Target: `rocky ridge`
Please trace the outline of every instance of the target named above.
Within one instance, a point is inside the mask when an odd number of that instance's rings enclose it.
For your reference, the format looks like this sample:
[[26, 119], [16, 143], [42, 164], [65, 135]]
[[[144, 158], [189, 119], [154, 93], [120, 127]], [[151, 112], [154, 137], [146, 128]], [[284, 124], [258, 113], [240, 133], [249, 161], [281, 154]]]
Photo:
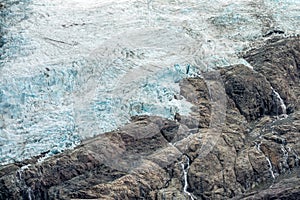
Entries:
[[[225, 96], [217, 95], [216, 102], [212, 101], [212, 89], [221, 92], [219, 83], [211, 79], [209, 74], [202, 77], [186, 79], [181, 82], [181, 94], [194, 105], [191, 116], [176, 115], [174, 120], [169, 120], [158, 117], [140, 116], [134, 117], [131, 123], [115, 131], [103, 134], [85, 141], [73, 150], [67, 150], [60, 154], [44, 160], [38, 157], [22, 162], [0, 167], [0, 199], [228, 199], [232, 198], [241, 199], [298, 199], [300, 192], [299, 184], [300, 124], [299, 95], [300, 91], [300, 46], [299, 37], [291, 38], [274, 38], [266, 42], [264, 46], [248, 51], [243, 56], [254, 69], [241, 65], [233, 66], [217, 71], [218, 76], [223, 80]], [[225, 110], [219, 108], [223, 105], [216, 105], [220, 97], [227, 106]], [[219, 126], [214, 127], [212, 121], [220, 120]], [[210, 151], [203, 155], [203, 146]]]

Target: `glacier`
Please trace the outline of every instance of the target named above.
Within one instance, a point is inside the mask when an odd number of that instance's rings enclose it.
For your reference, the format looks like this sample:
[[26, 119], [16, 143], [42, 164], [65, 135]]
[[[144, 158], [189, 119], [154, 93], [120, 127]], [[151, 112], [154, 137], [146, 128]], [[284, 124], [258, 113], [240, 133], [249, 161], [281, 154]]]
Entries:
[[144, 0], [136, 1], [122, 0], [117, 2], [110, 0], [93, 0], [89, 1], [79, 0], [3, 0], [0, 7], [0, 164], [23, 160], [42, 153], [50, 156], [69, 148], [74, 148], [83, 140], [105, 132], [113, 130], [129, 122], [133, 115], [155, 115], [173, 119], [174, 114], [189, 115], [192, 105], [180, 96], [179, 82], [184, 78], [198, 76], [204, 71], [239, 63], [250, 65], [244, 60], [236, 56], [258, 38], [265, 39], [271, 34], [300, 34], [300, 0], [269, 0], [263, 1], [227, 0], [208, 1], [186, 0]]

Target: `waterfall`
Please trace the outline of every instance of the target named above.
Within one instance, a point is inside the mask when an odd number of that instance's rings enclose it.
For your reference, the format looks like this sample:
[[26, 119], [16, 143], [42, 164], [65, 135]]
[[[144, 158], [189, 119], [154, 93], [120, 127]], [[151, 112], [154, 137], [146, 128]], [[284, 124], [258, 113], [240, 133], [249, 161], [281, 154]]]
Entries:
[[191, 193], [187, 191], [188, 185], [188, 171], [190, 167], [190, 160], [188, 156], [184, 155], [183, 160], [185, 161], [182, 161], [181, 166], [183, 171], [184, 179], [184, 185], [183, 189], [184, 193], [188, 195], [189, 196], [191, 200], [194, 200], [195, 199]]
[[274, 93], [276, 98], [277, 98], [278, 101], [279, 99], [280, 106], [282, 113], [282, 114], [286, 114], [286, 106], [284, 102], [279, 93], [274, 90], [274, 88], [272, 88], [272, 92]]
[[265, 157], [269, 165], [269, 172], [270, 172], [273, 179], [275, 179], [275, 174], [274, 176], [273, 168], [272, 164], [270, 160], [266, 155]]
[[28, 196], [28, 199], [30, 200], [34, 199], [32, 197], [33, 190], [32, 192], [31, 186], [30, 188], [26, 183], [26, 182], [22, 177], [22, 172], [23, 174], [24, 170], [29, 169], [30, 164], [28, 165], [23, 166], [18, 170], [17, 171], [17, 179], [19, 179], [19, 183], [21, 184], [21, 188], [24, 192], [25, 190]]
[[269, 171], [273, 179], [275, 179], [275, 174], [274, 176], [273, 168], [272, 164], [270, 160], [263, 152], [262, 150], [261, 152], [260, 145], [261, 147], [261, 142], [257, 143], [255, 143], [256, 145], [256, 149], [264, 155], [268, 163], [269, 167], [268, 171]]
[[[286, 149], [284, 145], [282, 143], [281, 148], [281, 150], [283, 154], [283, 166], [284, 167], [288, 169], [289, 169], [288, 161], [289, 153]], [[284, 171], [286, 171], [284, 170], [286, 169], [282, 168]]]

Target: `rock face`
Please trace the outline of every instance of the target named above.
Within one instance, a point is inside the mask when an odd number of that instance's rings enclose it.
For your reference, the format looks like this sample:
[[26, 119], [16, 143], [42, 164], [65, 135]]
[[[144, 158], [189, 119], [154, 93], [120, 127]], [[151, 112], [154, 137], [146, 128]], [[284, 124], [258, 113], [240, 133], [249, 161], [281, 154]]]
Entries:
[[[299, 199], [300, 192], [298, 191], [300, 190], [299, 183], [299, 170], [298, 172], [298, 177], [291, 178], [285, 179], [282, 180], [277, 183], [273, 184], [272, 187], [249, 193], [248, 195], [243, 198], [248, 200], [252, 199], [288, 199], [295, 200]], [[297, 175], [294, 174], [294, 176], [297, 176]], [[234, 199], [238, 199], [240, 198], [236, 198]]]
[[226, 92], [228, 95], [234, 102], [236, 106], [242, 115], [249, 121], [255, 120], [263, 116], [268, 115], [276, 115], [283, 114], [283, 111], [277, 103], [278, 102], [277, 97], [272, 90], [271, 84], [268, 81], [263, 75], [253, 70], [242, 65], [239, 65], [221, 71], [223, 77], [226, 90]]
[[[227, 106], [225, 110], [213, 111], [220, 106], [211, 101], [212, 89], [218, 88], [213, 81], [201, 78], [186, 79], [180, 83], [182, 95], [194, 105], [191, 116], [184, 116], [176, 115], [174, 121], [156, 117], [140, 116], [132, 118], [132, 123], [118, 130], [101, 135], [86, 141], [76, 148], [39, 162], [37, 157], [23, 162], [0, 167], [0, 199], [187, 199], [299, 199], [300, 193], [299, 161], [300, 147], [300, 112], [299, 108], [300, 56], [299, 37], [269, 41], [264, 47], [249, 51], [244, 57], [252, 65], [253, 69], [240, 65], [219, 70], [218, 72], [223, 82]], [[212, 115], [222, 116], [226, 116], [219, 127], [220, 134], [211, 134], [215, 131], [212, 120], [220, 119]], [[215, 140], [214, 146], [207, 154], [203, 155], [203, 147], [211, 140]]]
[[249, 50], [244, 57], [254, 68], [254, 70], [263, 75], [269, 81], [272, 86], [280, 95], [287, 106], [287, 112], [290, 113], [297, 107], [299, 110], [300, 83], [300, 67], [299, 69], [300, 61], [300, 42], [299, 37], [295, 38], [291, 38], [283, 40], [279, 39], [275, 39], [271, 40], [269, 44], [258, 49]]

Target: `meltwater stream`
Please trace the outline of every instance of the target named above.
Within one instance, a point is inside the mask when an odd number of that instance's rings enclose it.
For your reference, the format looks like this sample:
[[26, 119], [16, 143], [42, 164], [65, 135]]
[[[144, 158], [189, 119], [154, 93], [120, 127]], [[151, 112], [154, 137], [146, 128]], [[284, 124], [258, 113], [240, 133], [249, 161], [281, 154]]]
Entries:
[[0, 164], [13, 162], [46, 152], [50, 155], [75, 146], [83, 139], [115, 129], [129, 122], [130, 116], [142, 114], [155, 115], [171, 118], [177, 113], [188, 116], [191, 105], [183, 98], [173, 98], [180, 96], [178, 82], [183, 78], [198, 75], [201, 71], [238, 63], [248, 64], [235, 55], [252, 42], [276, 32], [287, 34], [299, 33], [299, 0], [269, 0], [261, 1], [229, 0], [203, 1], [195, 0], [88, 0], [1, 0], [0, 5], [0, 155]]

